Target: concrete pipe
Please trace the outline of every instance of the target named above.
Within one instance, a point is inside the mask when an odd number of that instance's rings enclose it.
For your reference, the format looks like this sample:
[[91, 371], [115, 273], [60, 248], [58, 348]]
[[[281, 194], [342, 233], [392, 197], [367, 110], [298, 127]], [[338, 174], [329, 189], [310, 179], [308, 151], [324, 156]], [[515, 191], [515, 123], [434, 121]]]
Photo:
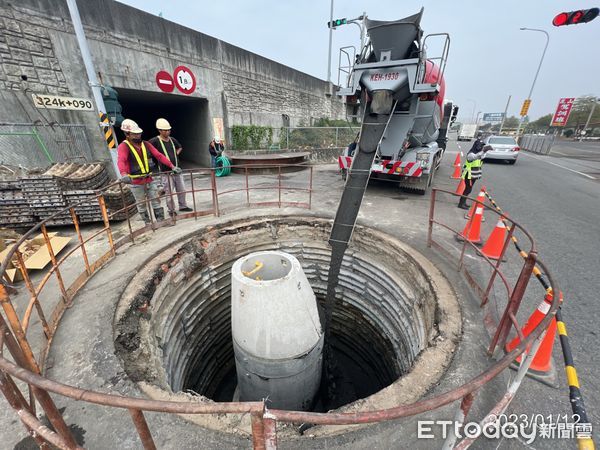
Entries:
[[260, 400], [268, 397], [270, 407], [279, 409], [300, 410], [309, 410], [320, 384], [322, 363], [323, 337], [315, 296], [298, 260], [292, 255], [277, 251], [265, 251], [250, 254], [236, 261], [232, 268], [232, 333], [238, 384], [239, 399], [243, 401]]

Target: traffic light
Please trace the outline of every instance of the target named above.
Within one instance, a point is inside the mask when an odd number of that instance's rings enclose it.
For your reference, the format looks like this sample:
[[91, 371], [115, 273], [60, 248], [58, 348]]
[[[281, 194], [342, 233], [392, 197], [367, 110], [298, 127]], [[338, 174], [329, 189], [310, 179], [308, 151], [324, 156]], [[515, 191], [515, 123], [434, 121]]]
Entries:
[[336, 19], [332, 21], [328, 22], [327, 21], [328, 28], [335, 28], [339, 26], [347, 24], [347, 20], [346, 18], [342, 18], [340, 19]]
[[554, 26], [572, 25], [576, 24], [585, 23], [589, 22], [595, 19], [600, 13], [600, 8], [593, 8], [584, 10], [580, 10], [569, 12], [563, 12], [555, 16], [552, 22]]

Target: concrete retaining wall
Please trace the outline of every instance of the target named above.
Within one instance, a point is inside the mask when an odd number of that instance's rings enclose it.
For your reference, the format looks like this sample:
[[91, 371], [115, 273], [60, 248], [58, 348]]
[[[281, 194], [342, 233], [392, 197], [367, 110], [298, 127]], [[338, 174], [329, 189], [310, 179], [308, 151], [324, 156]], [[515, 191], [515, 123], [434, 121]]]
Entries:
[[[204, 142], [197, 144], [205, 149], [212, 133], [212, 118], [223, 118], [226, 133], [231, 125], [295, 126], [320, 117], [341, 118], [345, 115], [343, 105], [337, 97], [327, 97], [328, 86], [326, 82], [212, 37], [111, 0], [78, 1], [78, 3], [96, 70], [102, 82], [118, 88], [160, 93], [155, 81], [155, 75], [160, 70], [171, 72], [182, 63], [192, 70], [197, 80], [196, 90], [190, 96], [207, 99], [209, 120], [205, 122]], [[39, 110], [33, 106], [31, 93], [92, 98], [86, 75], [71, 23], [66, 1], [60, 0], [22, 0], [17, 3], [1, 2], [0, 7], [0, 54], [2, 61], [0, 72], [0, 122], [33, 122], [37, 120], [85, 124], [90, 130], [90, 144], [96, 159], [109, 160], [98, 126], [96, 112], [49, 110]], [[184, 96], [176, 90], [170, 96]], [[21, 79], [22, 74], [28, 77], [26, 83]]]

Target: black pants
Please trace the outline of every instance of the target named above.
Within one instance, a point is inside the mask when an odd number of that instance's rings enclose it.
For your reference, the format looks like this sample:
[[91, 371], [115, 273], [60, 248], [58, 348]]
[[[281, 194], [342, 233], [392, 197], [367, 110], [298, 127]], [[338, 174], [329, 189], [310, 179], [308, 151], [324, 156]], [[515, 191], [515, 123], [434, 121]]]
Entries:
[[469, 196], [471, 193], [474, 185], [477, 180], [478, 179], [465, 179], [465, 188], [463, 194], [465, 196]]
[[462, 205], [466, 205], [466, 198], [464, 197], [468, 196], [471, 194], [473, 187], [477, 179], [464, 179], [465, 184], [465, 188], [462, 195], [465, 196], [460, 198], [459, 202], [459, 206]]

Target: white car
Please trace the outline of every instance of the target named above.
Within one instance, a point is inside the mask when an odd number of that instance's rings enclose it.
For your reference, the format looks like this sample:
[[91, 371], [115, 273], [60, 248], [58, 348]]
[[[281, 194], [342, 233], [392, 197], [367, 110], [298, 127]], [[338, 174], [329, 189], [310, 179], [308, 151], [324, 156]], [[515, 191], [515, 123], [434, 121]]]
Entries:
[[493, 149], [488, 151], [485, 155], [485, 159], [502, 160], [506, 161], [510, 164], [515, 164], [519, 154], [520, 148], [513, 137], [509, 136], [501, 136], [493, 135], [485, 138], [485, 144], [490, 145]]

